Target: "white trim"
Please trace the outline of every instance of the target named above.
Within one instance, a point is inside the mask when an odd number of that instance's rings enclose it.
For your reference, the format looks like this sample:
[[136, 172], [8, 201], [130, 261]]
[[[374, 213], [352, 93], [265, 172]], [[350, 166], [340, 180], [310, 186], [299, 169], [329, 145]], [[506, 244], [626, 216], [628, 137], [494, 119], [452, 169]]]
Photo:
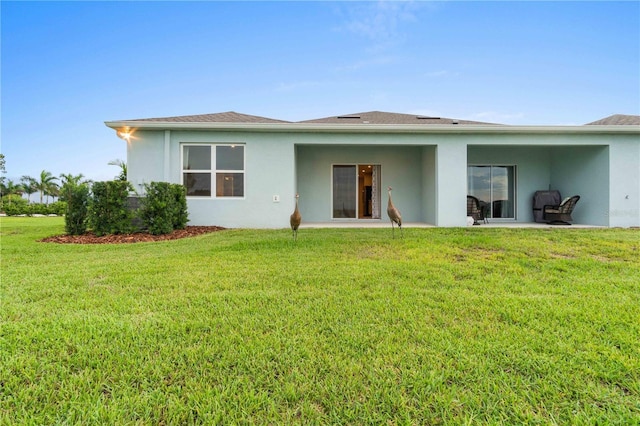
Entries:
[[[184, 173], [210, 173], [211, 177], [211, 196], [199, 196], [195, 195], [187, 196], [187, 199], [194, 200], [242, 200], [246, 199], [246, 143], [226, 142], [221, 143], [215, 142], [179, 142], [180, 160], [180, 183], [184, 186]], [[243, 170], [218, 170], [216, 167], [216, 157], [217, 153], [216, 146], [226, 146], [230, 147], [239, 146], [243, 146]], [[184, 147], [193, 146], [199, 147], [206, 146], [211, 148], [210, 152], [211, 158], [211, 169], [197, 169], [185, 171], [184, 166]], [[243, 196], [217, 196], [217, 173], [235, 173], [243, 175]]]
[[427, 124], [417, 125], [375, 124], [334, 124], [282, 123], [232, 123], [210, 122], [173, 122], [151, 121], [125, 121], [106, 121], [104, 125], [116, 130], [123, 128], [140, 129], [156, 129], [169, 130], [188, 129], [265, 132], [298, 132], [302, 133], [315, 132], [374, 133], [414, 133], [437, 134], [612, 134], [640, 134], [640, 125], [606, 125], [552, 126], [488, 125], [470, 125], [466, 124], [434, 125]]

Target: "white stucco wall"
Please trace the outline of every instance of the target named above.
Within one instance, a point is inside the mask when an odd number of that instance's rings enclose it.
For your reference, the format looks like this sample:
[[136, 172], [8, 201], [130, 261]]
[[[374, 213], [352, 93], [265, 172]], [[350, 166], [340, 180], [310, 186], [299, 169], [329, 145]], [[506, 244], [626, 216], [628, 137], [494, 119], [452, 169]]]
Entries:
[[553, 189], [558, 189], [561, 193], [563, 198], [570, 196], [577, 195], [581, 197], [572, 214], [575, 223], [605, 226], [609, 224], [608, 214], [609, 206], [609, 196], [610, 176], [608, 146], [590, 146], [570, 147], [565, 146], [551, 149], [551, 185]]
[[[264, 134], [231, 132], [185, 131], [149, 131], [137, 133], [138, 139], [132, 142], [128, 152], [129, 181], [142, 191], [141, 184], [149, 182], [166, 180], [173, 183], [181, 183], [181, 143], [232, 143], [245, 145], [245, 196], [241, 198], [208, 198], [188, 197], [189, 225], [216, 225], [226, 227], [282, 228], [288, 226], [289, 216], [293, 210], [295, 190], [294, 165], [294, 145], [292, 135], [268, 133]], [[169, 153], [165, 152], [165, 134], [169, 137]], [[165, 163], [168, 159], [169, 179], [165, 178]], [[280, 198], [279, 202], [272, 201], [275, 194]]]
[[610, 173], [612, 183], [609, 193], [609, 227], [623, 227], [640, 226], [640, 144], [637, 139], [627, 138], [623, 140], [617, 140], [612, 143], [609, 149]]
[[394, 205], [401, 211], [404, 222], [415, 222], [422, 221], [423, 215], [422, 190], [422, 148], [417, 146], [352, 146], [299, 145], [297, 149], [298, 181], [298, 189], [300, 193], [300, 205], [301, 213], [305, 221], [314, 222], [329, 222], [333, 220], [331, 208], [332, 166], [336, 164], [372, 164], [381, 165], [381, 220], [388, 221], [386, 210], [388, 200], [387, 187], [391, 185], [394, 189], [392, 194]]
[[466, 212], [467, 174], [467, 146], [465, 141], [452, 139], [438, 145], [437, 150], [437, 200], [436, 205], [437, 225], [446, 227], [465, 226], [467, 217]]
[[[382, 221], [386, 221], [386, 186], [393, 186], [394, 203], [402, 211], [404, 222], [425, 222], [440, 226], [466, 226], [467, 164], [515, 165], [517, 173], [517, 222], [532, 222], [531, 198], [535, 190], [552, 188], [561, 190], [563, 196], [578, 194], [582, 197], [574, 213], [576, 223], [616, 226], [640, 226], [640, 143], [637, 135], [545, 134], [458, 134], [287, 132], [260, 131], [164, 130], [138, 130], [127, 148], [129, 179], [139, 192], [144, 183], [155, 181], [181, 182], [181, 143], [232, 143], [245, 145], [245, 196], [241, 199], [216, 199], [188, 198], [190, 225], [218, 225], [228, 227], [286, 228], [293, 208], [295, 191], [300, 192], [300, 208], [305, 222], [331, 222], [331, 165], [343, 163], [382, 165], [381, 188]], [[280, 202], [272, 201], [275, 194]]]
[[548, 190], [550, 185], [550, 147], [530, 147], [507, 145], [484, 145], [480, 146], [468, 146], [468, 165], [516, 166], [516, 222], [533, 222], [532, 202], [533, 194], [538, 190]]
[[437, 196], [437, 146], [427, 146], [422, 148], [422, 176], [423, 180], [422, 185], [422, 209], [423, 213], [421, 222], [432, 224], [438, 223], [437, 216], [437, 208], [436, 204]]
[[161, 181], [165, 180], [163, 171], [164, 163], [164, 132], [160, 131], [137, 131], [134, 138], [127, 145], [127, 173], [129, 182], [131, 182], [136, 192], [143, 193], [144, 190], [143, 185], [153, 181]]

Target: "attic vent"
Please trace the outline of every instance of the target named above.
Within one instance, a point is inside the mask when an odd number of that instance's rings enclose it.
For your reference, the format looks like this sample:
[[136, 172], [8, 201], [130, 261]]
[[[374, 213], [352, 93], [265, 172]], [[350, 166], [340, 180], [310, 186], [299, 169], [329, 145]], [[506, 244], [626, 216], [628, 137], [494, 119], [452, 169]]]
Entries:
[[423, 119], [438, 120], [441, 118], [439, 117], [423, 116], [418, 116], [415, 118], [419, 119]]
[[459, 122], [458, 120], [454, 120], [453, 119], [452, 124], [456, 125], [460, 123]]
[[352, 115], [347, 115], [343, 116], [339, 116], [336, 118], [341, 119], [358, 119], [362, 118], [360, 116]]

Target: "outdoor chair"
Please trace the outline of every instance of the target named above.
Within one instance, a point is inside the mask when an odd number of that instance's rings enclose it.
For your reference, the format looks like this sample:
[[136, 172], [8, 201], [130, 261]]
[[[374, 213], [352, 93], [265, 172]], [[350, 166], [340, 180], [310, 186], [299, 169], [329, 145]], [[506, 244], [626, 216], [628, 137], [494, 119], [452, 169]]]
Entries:
[[486, 218], [484, 213], [484, 209], [481, 205], [479, 200], [476, 197], [468, 195], [467, 198], [467, 216], [472, 217], [474, 221], [473, 225], [479, 225], [481, 221], [486, 223]]
[[543, 217], [546, 222], [550, 224], [560, 224], [569, 225], [573, 220], [571, 215], [574, 209], [576, 204], [581, 197], [575, 194], [574, 196], [565, 198], [559, 205], [545, 205], [543, 211]]

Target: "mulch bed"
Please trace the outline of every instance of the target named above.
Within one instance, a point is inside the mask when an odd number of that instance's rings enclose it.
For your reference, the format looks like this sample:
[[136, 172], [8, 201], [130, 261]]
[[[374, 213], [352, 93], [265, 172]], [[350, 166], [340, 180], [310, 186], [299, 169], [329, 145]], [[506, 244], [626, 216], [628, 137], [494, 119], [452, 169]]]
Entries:
[[62, 235], [54, 236], [42, 239], [41, 242], [48, 242], [64, 244], [115, 244], [162, 241], [180, 239], [224, 230], [225, 228], [217, 226], [188, 226], [182, 230], [174, 230], [171, 234], [155, 235], [143, 232], [128, 234], [111, 235], [97, 236], [91, 232], [81, 235]]

